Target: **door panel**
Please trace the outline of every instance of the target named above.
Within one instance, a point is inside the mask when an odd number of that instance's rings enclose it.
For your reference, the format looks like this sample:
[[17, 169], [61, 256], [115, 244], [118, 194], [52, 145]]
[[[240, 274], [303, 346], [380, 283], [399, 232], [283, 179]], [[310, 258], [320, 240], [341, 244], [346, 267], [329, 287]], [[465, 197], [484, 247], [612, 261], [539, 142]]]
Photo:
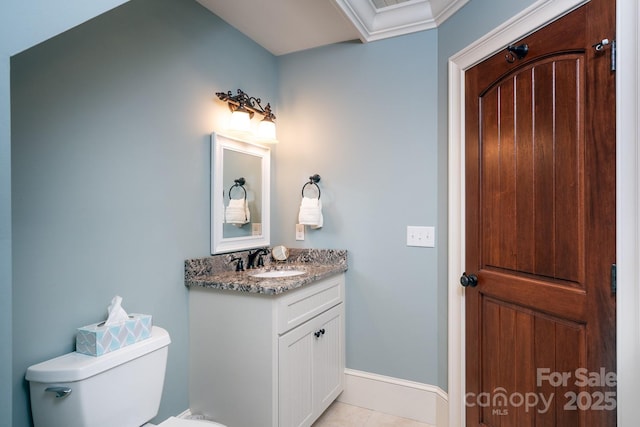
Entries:
[[465, 289], [466, 329], [467, 426], [615, 426], [615, 383], [599, 384], [581, 381], [585, 375], [615, 375], [615, 299], [608, 280], [610, 267], [615, 261], [615, 112], [614, 108], [615, 76], [610, 70], [608, 56], [591, 48], [594, 41], [614, 35], [613, 2], [595, 0], [515, 44], [528, 44], [530, 54], [522, 60], [506, 61], [503, 51], [466, 72], [466, 168], [466, 271], [478, 275], [478, 287]]
[[[506, 76], [480, 96], [481, 135], [482, 141], [481, 155], [482, 209], [480, 221], [481, 239], [483, 243], [481, 258], [484, 267], [524, 273], [579, 284], [584, 275], [582, 262], [583, 256], [583, 152], [584, 139], [579, 129], [583, 115], [580, 95], [584, 92], [581, 83], [584, 79], [583, 57], [576, 55], [559, 55], [531, 63]], [[563, 103], [554, 111], [554, 99], [562, 99]]]
[[[477, 404], [481, 409], [480, 419], [488, 426], [527, 426], [548, 425], [567, 426], [578, 425], [579, 412], [565, 410], [567, 393], [572, 392], [577, 395], [579, 391], [574, 378], [569, 378], [565, 381], [558, 381], [557, 387], [550, 387], [550, 381], [543, 380], [538, 387], [538, 376], [542, 379], [556, 372], [574, 373], [586, 362], [585, 345], [585, 328], [582, 324], [540, 314], [535, 311], [485, 296], [482, 300], [482, 332], [485, 351], [482, 352], [481, 383], [491, 399], [489, 406], [482, 400], [469, 402]], [[543, 371], [538, 371], [539, 366]]]

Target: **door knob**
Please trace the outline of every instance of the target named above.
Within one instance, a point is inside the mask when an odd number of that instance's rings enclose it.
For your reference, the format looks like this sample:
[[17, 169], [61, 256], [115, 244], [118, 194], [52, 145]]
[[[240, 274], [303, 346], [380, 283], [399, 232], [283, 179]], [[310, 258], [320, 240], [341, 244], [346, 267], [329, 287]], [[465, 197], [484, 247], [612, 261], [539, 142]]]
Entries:
[[465, 271], [460, 278], [460, 284], [464, 287], [476, 287], [478, 284], [478, 279], [476, 275], [473, 274], [467, 275]]

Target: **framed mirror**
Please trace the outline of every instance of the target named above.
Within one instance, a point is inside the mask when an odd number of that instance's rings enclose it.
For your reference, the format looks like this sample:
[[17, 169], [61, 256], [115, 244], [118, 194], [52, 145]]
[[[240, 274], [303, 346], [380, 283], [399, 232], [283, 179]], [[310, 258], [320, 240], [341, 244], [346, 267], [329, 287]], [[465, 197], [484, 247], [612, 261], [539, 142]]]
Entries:
[[243, 250], [270, 245], [270, 149], [261, 145], [232, 136], [212, 133], [211, 140], [211, 253], [213, 254]]

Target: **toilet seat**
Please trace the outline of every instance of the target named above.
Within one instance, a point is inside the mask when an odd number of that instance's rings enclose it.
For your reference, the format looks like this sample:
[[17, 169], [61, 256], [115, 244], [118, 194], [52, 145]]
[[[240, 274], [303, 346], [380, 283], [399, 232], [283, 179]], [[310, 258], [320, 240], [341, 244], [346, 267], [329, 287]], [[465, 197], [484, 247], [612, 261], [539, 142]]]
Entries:
[[221, 427], [226, 427], [223, 425], [212, 421], [204, 420], [182, 419], [174, 417], [171, 417], [159, 424], [158, 427]]

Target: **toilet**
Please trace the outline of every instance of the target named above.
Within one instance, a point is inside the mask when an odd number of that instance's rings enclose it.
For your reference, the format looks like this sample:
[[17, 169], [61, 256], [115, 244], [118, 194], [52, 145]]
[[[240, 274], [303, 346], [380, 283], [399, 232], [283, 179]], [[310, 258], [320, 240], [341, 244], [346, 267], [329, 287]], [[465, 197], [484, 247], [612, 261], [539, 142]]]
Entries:
[[[73, 352], [32, 366], [27, 369], [26, 378], [29, 384], [34, 427], [142, 427], [157, 415], [162, 393], [169, 345], [171, 341], [168, 332], [154, 325], [150, 337], [136, 343], [98, 357]], [[185, 419], [171, 417], [157, 427], [225, 427], [221, 424], [210, 421]]]

